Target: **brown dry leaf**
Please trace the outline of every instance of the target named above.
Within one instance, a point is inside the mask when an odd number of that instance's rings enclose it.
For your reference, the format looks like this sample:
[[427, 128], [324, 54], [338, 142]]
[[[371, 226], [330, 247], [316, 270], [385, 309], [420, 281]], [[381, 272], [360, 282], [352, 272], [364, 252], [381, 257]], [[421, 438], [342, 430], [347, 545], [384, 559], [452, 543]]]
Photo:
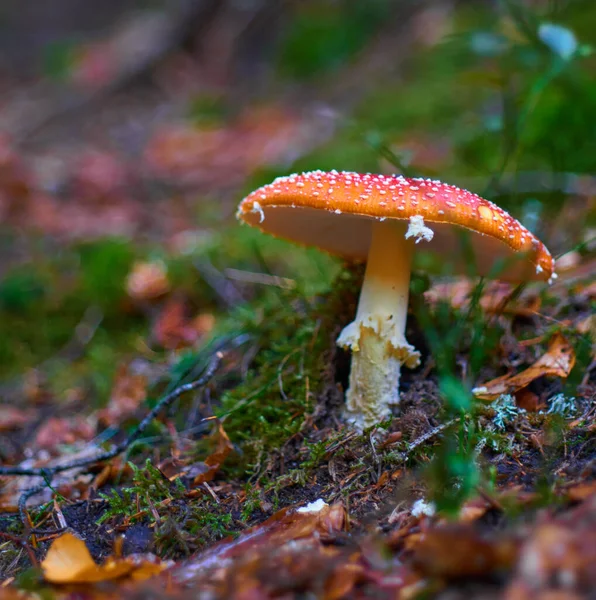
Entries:
[[295, 156], [296, 150], [312, 144], [312, 139], [322, 133], [305, 123], [299, 114], [276, 105], [268, 105], [263, 107], [247, 109], [235, 122], [221, 127], [170, 127], [158, 132], [150, 141], [146, 150], [146, 159], [152, 172], [167, 178], [195, 184], [220, 185], [234, 185], [256, 169], [268, 164], [284, 162], [285, 157]]
[[218, 423], [218, 429], [214, 435], [215, 447], [215, 451], [206, 458], [204, 462], [193, 465], [193, 469], [200, 471], [195, 477], [193, 482], [195, 486], [199, 485], [206, 482], [211, 481], [222, 464], [233, 449], [233, 446], [221, 423]]
[[550, 340], [547, 352], [531, 366], [518, 374], [502, 376], [480, 385], [473, 389], [474, 395], [481, 400], [492, 401], [504, 394], [512, 394], [525, 387], [537, 378], [545, 375], [566, 378], [575, 364], [576, 359], [574, 349], [562, 334], [556, 333]]
[[216, 321], [215, 316], [211, 313], [201, 313], [194, 317], [191, 321], [191, 325], [194, 330], [199, 334], [199, 337], [206, 335], [212, 331], [215, 325]]
[[132, 184], [131, 177], [124, 158], [112, 152], [99, 151], [95, 149], [82, 151], [75, 164], [71, 184], [73, 197], [78, 201], [82, 201], [91, 204], [102, 204], [108, 201], [119, 201], [123, 192]]
[[144, 375], [130, 372], [130, 367], [125, 364], [121, 364], [118, 368], [115, 379], [109, 402], [107, 406], [98, 412], [98, 416], [101, 422], [108, 426], [119, 424], [123, 421], [133, 416], [139, 406], [146, 399], [147, 379]]
[[237, 539], [223, 541], [207, 549], [182, 565], [174, 577], [181, 583], [189, 584], [204, 577], [208, 569], [216, 569], [218, 578], [224, 579], [237, 573], [238, 565], [250, 563], [254, 566], [262, 562], [270, 567], [272, 557], [280, 557], [284, 549], [292, 549], [298, 540], [311, 546], [311, 552], [322, 545], [322, 538], [345, 528], [346, 514], [344, 507], [340, 504], [327, 505], [321, 502], [317, 502], [301, 509], [283, 508], [264, 522], [244, 531]]
[[90, 421], [81, 416], [74, 416], [70, 417], [52, 417], [46, 420], [37, 431], [33, 445], [37, 449], [54, 450], [60, 445], [66, 444], [70, 445], [80, 441], [90, 441], [95, 435], [95, 427]]
[[459, 523], [472, 523], [485, 515], [492, 506], [490, 502], [486, 498], [479, 496], [480, 497], [473, 498], [464, 503], [459, 512], [458, 519]]
[[[51, 501], [56, 493], [70, 499], [78, 499], [87, 494], [92, 477], [84, 468], [74, 468], [61, 473], [57, 473], [53, 478], [51, 487], [45, 486], [30, 498], [29, 504], [40, 505]], [[97, 456], [103, 449], [92, 442], [80, 441], [73, 444], [66, 453], [59, 454], [56, 458], [49, 459], [48, 452], [43, 450], [17, 464], [21, 467], [34, 468], [44, 467], [49, 469]], [[41, 477], [31, 476], [0, 478], [0, 512], [14, 512], [18, 510], [18, 504], [24, 489], [38, 487], [42, 481]]]
[[206, 334], [213, 326], [215, 318], [204, 315], [200, 315], [192, 319], [187, 318], [187, 312], [184, 300], [177, 298], [169, 298], [153, 327], [153, 335], [158, 344], [167, 349], [178, 349], [193, 345], [202, 336]]
[[596, 481], [588, 481], [586, 482], [581, 482], [566, 488], [565, 493], [568, 498], [573, 501], [578, 502], [584, 501], [593, 496], [596, 496]]
[[529, 589], [541, 595], [517, 596], [521, 598], [544, 598], [547, 593], [564, 590], [571, 599], [574, 593], [585, 594], [593, 592], [596, 581], [596, 532], [593, 526], [572, 528], [562, 523], [545, 523], [538, 527], [523, 547], [518, 563], [517, 574], [507, 590], [506, 598], [515, 598], [514, 591]]
[[165, 265], [160, 262], [135, 262], [132, 269], [127, 278], [126, 285], [126, 289], [129, 296], [133, 299], [139, 301], [153, 300], [166, 294], [170, 291], [170, 286]]
[[[593, 281], [593, 282], [587, 285], [582, 291], [582, 293], [586, 295], [587, 297], [591, 299], [596, 298], [596, 281]], [[593, 262], [591, 267], [596, 267], [596, 266]]]
[[104, 204], [94, 204], [79, 202], [75, 197], [54, 209], [49, 206], [43, 226], [48, 228], [54, 235], [68, 240], [85, 239], [94, 239], [108, 235], [129, 237], [141, 229], [145, 210], [142, 204], [132, 197], [122, 195]]
[[[495, 281], [487, 283], [479, 302], [484, 311], [491, 313], [506, 314], [516, 316], [532, 316], [537, 312], [541, 304], [540, 298], [535, 295], [529, 293], [511, 302], [510, 297], [514, 289], [512, 285], [507, 283]], [[452, 281], [436, 283], [424, 293], [425, 300], [431, 304], [435, 304], [441, 301], [448, 302], [455, 308], [461, 309], [468, 306], [475, 284], [469, 278], [461, 277]]]
[[8, 220], [22, 222], [26, 220], [34, 185], [31, 175], [27, 170], [22, 159], [17, 153], [12, 140], [6, 135], [0, 134], [0, 216], [4, 222]]
[[186, 308], [183, 300], [175, 298], [170, 298], [164, 307], [153, 327], [153, 334], [158, 344], [167, 349], [178, 349], [182, 347], [190, 345], [196, 341], [197, 337], [195, 330], [190, 326], [186, 316]]
[[[582, 334], [588, 334], [591, 338], [594, 343], [596, 343], [596, 315], [592, 314], [582, 318], [575, 323], [575, 327], [578, 332]], [[596, 352], [593, 352], [593, 355], [596, 355]]]
[[0, 432], [21, 428], [32, 418], [32, 411], [28, 412], [19, 408], [7, 405], [0, 406]]
[[60, 584], [91, 583], [115, 579], [126, 576], [136, 580], [146, 579], [158, 574], [171, 564], [163, 562], [151, 555], [143, 556], [130, 556], [122, 558], [110, 557], [101, 565], [96, 564], [89, 552], [84, 542], [70, 533], [66, 533], [53, 541], [41, 565], [45, 579], [51, 583]]
[[[325, 589], [324, 600], [339, 600], [346, 597], [353, 589], [357, 581], [362, 575], [363, 569], [362, 565], [358, 564], [355, 562], [347, 562], [338, 566], [325, 583]], [[359, 558], [357, 554], [354, 559]]]
[[538, 395], [527, 389], [523, 388], [516, 393], [515, 396], [516, 405], [520, 408], [525, 410], [528, 412], [536, 412], [545, 406], [540, 403], [540, 399]]
[[421, 572], [429, 576], [438, 576], [450, 579], [454, 579], [487, 575], [509, 568], [515, 561], [518, 551], [517, 543], [513, 540], [504, 538], [492, 540], [484, 539], [471, 527], [464, 524], [437, 527], [417, 536], [412, 536], [412, 540], [409, 544], [414, 553], [414, 563]]

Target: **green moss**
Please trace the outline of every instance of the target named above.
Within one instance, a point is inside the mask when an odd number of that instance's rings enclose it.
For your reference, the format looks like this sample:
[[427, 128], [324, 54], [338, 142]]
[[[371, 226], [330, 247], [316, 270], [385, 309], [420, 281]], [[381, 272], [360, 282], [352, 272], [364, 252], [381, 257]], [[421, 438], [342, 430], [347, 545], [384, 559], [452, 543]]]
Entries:
[[266, 469], [265, 462], [270, 452], [282, 452], [285, 444], [300, 432], [307, 418], [313, 411], [318, 394], [323, 393], [325, 385], [336, 385], [329, 378], [331, 371], [327, 362], [329, 355], [335, 352], [335, 339], [341, 327], [353, 314], [361, 272], [341, 272], [332, 291], [322, 297], [307, 298], [296, 292], [278, 290], [267, 295], [260, 304], [240, 309], [233, 320], [238, 330], [250, 332], [254, 336], [257, 352], [246, 378], [241, 384], [223, 396], [220, 408], [216, 410], [232, 440], [240, 445], [243, 454], [236, 457], [236, 467], [256, 475]]
[[153, 466], [150, 459], [146, 459], [144, 468], [138, 468], [132, 463], [128, 463], [133, 472], [131, 486], [124, 487], [119, 491], [113, 490], [109, 493], [99, 493], [100, 497], [107, 502], [107, 509], [96, 523], [100, 524], [112, 518], [118, 518], [127, 517], [133, 521], [139, 518], [153, 520], [158, 512], [158, 504], [166, 500], [171, 501], [182, 499], [186, 490], [183, 484], [177, 479], [173, 482], [169, 481], [160, 470]]
[[178, 558], [182, 556], [187, 556], [204, 546], [236, 533], [233, 529], [233, 520], [232, 515], [223, 511], [227, 510], [211, 499], [203, 499], [192, 503], [182, 502], [171, 507], [163, 521], [156, 526], [154, 543], [159, 556], [163, 558]]
[[480, 450], [486, 448], [495, 453], [503, 453], [509, 456], [512, 452], [514, 447], [514, 439], [511, 433], [497, 431], [491, 428], [485, 427], [478, 427], [478, 437], [477, 448]]

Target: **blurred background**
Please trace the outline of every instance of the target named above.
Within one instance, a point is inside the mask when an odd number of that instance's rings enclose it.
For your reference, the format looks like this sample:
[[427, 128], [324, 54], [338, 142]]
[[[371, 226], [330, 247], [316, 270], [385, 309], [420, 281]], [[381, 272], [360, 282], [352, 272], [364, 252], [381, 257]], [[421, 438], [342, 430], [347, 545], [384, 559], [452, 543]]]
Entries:
[[0, 9], [0, 386], [3, 401], [25, 397], [39, 404], [51, 398], [71, 406], [81, 402], [101, 407], [121, 382], [118, 393], [135, 397], [130, 361], [141, 377], [157, 377], [166, 357], [201, 343], [230, 309], [250, 302], [263, 286], [297, 287], [309, 295], [326, 290], [341, 266], [333, 259], [274, 240], [234, 223], [235, 208], [245, 193], [279, 175], [310, 169], [343, 169], [435, 177], [482, 194], [510, 211], [561, 257], [560, 268], [593, 268], [596, 179], [596, 58], [595, 54], [596, 4], [591, 0], [433, 0], [127, 0], [26, 2], [3, 0]]

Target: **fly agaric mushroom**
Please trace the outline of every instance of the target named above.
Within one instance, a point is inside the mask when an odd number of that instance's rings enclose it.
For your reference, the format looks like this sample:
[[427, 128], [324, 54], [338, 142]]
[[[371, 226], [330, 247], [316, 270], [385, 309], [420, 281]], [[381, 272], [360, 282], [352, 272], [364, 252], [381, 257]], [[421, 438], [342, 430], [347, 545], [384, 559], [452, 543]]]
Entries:
[[551, 280], [556, 277], [553, 259], [544, 245], [516, 220], [496, 205], [470, 192], [435, 180], [335, 171], [327, 172], [315, 171], [279, 178], [251, 193], [240, 203], [237, 215], [239, 219], [268, 233], [305, 245], [318, 247], [332, 254], [367, 264], [355, 320], [343, 329], [337, 340], [339, 346], [351, 349], [353, 354], [349, 385], [346, 397], [346, 418], [359, 430], [378, 423], [390, 415], [391, 406], [399, 403], [398, 389], [401, 364], [413, 368], [419, 364], [420, 354], [406, 341], [405, 332], [412, 258], [416, 244], [421, 243], [426, 250], [448, 257], [456, 257], [459, 246], [458, 232], [468, 229], [479, 275], [492, 275], [495, 264], [505, 260], [506, 270], [498, 276], [508, 281]]

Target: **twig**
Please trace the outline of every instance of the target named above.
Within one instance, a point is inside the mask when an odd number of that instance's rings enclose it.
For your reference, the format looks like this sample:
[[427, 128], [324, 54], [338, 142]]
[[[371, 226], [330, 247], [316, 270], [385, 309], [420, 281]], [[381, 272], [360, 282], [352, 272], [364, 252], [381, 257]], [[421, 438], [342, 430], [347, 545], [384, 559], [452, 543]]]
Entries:
[[376, 478], [376, 482], [378, 482], [381, 476], [381, 468], [382, 470], [381, 462], [378, 455], [376, 451], [374, 440], [372, 432], [369, 435], [369, 442], [374, 463], [375, 463], [377, 467]]
[[18, 509], [21, 520], [27, 529], [33, 529], [29, 525], [29, 521], [26, 509], [26, 504], [29, 499], [33, 496], [41, 492], [49, 486], [51, 481], [48, 476], [44, 476], [44, 482], [33, 487], [25, 490], [20, 496], [18, 502]]
[[[9, 476], [32, 476], [43, 477], [47, 481], [40, 487], [32, 488], [24, 494], [19, 502], [19, 511], [21, 507], [21, 501], [24, 497], [24, 503], [32, 495], [43, 489], [55, 474], [72, 469], [84, 467], [111, 459], [123, 452], [141, 436], [157, 415], [169, 406], [178, 398], [185, 393], [206, 385], [218, 369], [225, 355], [225, 351], [217, 350], [213, 355], [203, 374], [199, 379], [179, 386], [161, 398], [157, 404], [137, 426], [133, 433], [124, 440], [110, 449], [97, 455], [50, 467], [30, 468], [0, 466], [0, 475]], [[228, 343], [228, 349], [236, 348], [245, 343], [250, 337], [246, 334], [241, 334]]]
[[446, 429], [461, 420], [457, 417], [435, 427], [418, 437], [413, 442], [409, 443], [405, 451], [400, 452], [390, 453], [390, 456], [404, 462], [407, 460], [412, 451], [419, 447]]
[[229, 279], [245, 283], [265, 285], [277, 287], [284, 289], [296, 289], [296, 281], [293, 279], [270, 274], [237, 269], [233, 268], [226, 268], [224, 271], [224, 275]]

